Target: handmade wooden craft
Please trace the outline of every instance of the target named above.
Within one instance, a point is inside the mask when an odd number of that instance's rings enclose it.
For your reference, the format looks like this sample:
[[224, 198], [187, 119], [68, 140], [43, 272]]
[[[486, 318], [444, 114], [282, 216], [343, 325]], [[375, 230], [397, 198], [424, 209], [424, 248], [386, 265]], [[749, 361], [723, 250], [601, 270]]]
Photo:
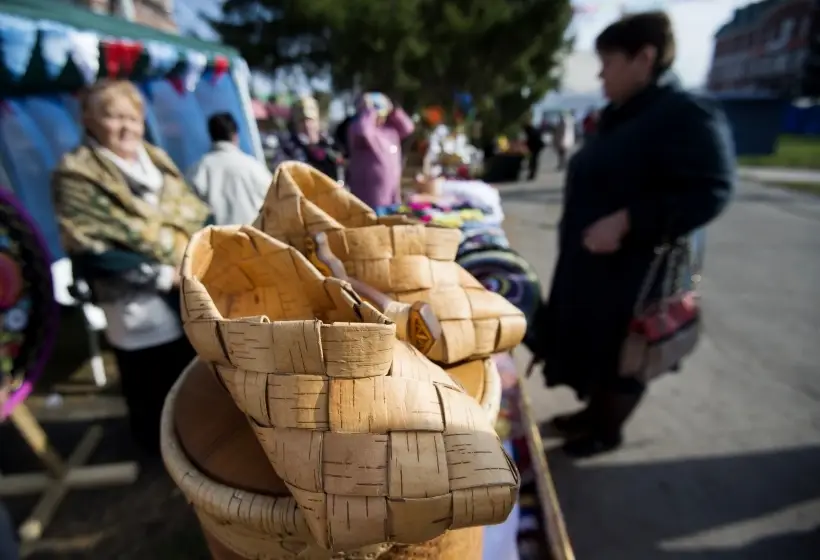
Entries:
[[328, 560], [332, 558], [355, 560], [414, 560], [428, 559], [449, 560], [479, 560], [482, 556], [482, 528], [471, 528], [449, 531], [428, 541], [414, 545], [378, 544], [347, 551], [343, 555], [319, 547], [310, 532], [306, 519], [283, 480], [274, 472], [246, 417], [237, 407], [208, 364], [197, 359], [183, 374], [167, 399], [163, 415], [161, 439], [164, 460], [170, 474], [193, 505], [203, 529], [213, 560]]
[[428, 353], [442, 336], [442, 329], [429, 304], [419, 301], [410, 304], [398, 302], [387, 297], [387, 295], [356, 279], [348, 276], [343, 264], [331, 251], [325, 233], [321, 232], [309, 238], [307, 255], [312, 264], [324, 275], [334, 277], [348, 282], [357, 294], [365, 298], [396, 324], [398, 338], [411, 343], [423, 353]]
[[0, 420], [11, 414], [15, 407], [28, 397], [50, 354], [56, 335], [58, 320], [58, 309], [54, 299], [49, 265], [50, 261], [45, 242], [32, 219], [11, 192], [0, 185], [0, 383], [10, 383], [14, 392], [5, 407], [0, 410]]
[[[302, 254], [253, 227], [207, 227], [192, 238], [182, 264], [182, 310], [185, 332], [202, 360], [211, 364], [242, 412], [246, 414], [270, 464], [286, 486], [318, 548], [345, 551], [380, 543], [417, 543], [429, 541], [449, 530], [503, 522], [511, 511], [520, 481], [516, 468], [504, 451], [485, 411], [454, 380], [407, 342], [396, 339], [396, 325], [339, 278], [325, 278]], [[239, 493], [207, 494], [210, 511], [246, 512], [262, 508], [258, 514], [272, 524], [294, 521], [282, 518], [272, 502], [247, 501]]]
[[[311, 245], [315, 250], [309, 253], [318, 270], [327, 271], [325, 275], [348, 281], [358, 294], [374, 304], [390, 319], [396, 324], [398, 338], [409, 342], [423, 353], [428, 353], [442, 336], [442, 329], [430, 306], [422, 301], [411, 304], [396, 302], [370, 286], [356, 279], [348, 277], [343, 265], [332, 253], [327, 243], [327, 236], [323, 231], [313, 236]], [[455, 366], [441, 366], [449, 375], [461, 384], [465, 391], [482, 405], [493, 423], [497, 420], [501, 399], [501, 381], [493, 359], [488, 357], [464, 362]]]
[[520, 343], [526, 330], [525, 315], [502, 296], [491, 292], [455, 262], [461, 233], [451, 228], [426, 227], [402, 216], [377, 217], [374, 211], [327, 176], [309, 166], [296, 162], [287, 162], [279, 165], [255, 226], [273, 237], [294, 247], [314, 261], [315, 234], [325, 232], [331, 252], [342, 262], [347, 275], [402, 303], [427, 302], [441, 324], [442, 335], [425, 354], [438, 363], [453, 364], [466, 360], [486, 357], [495, 352], [510, 350]]

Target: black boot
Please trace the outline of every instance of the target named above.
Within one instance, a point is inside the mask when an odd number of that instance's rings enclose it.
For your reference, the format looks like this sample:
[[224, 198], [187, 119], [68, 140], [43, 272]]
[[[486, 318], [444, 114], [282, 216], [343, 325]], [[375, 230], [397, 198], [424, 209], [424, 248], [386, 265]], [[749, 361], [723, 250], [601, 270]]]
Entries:
[[586, 407], [574, 413], [556, 416], [547, 425], [545, 431], [555, 433], [562, 437], [576, 437], [588, 433], [592, 426], [591, 418], [592, 418], [590, 407]]
[[637, 407], [642, 399], [643, 391], [629, 393], [610, 391], [606, 391], [592, 397], [589, 407], [590, 411], [590, 429], [587, 433], [564, 443], [563, 450], [567, 455], [578, 458], [588, 457], [611, 451], [619, 447], [623, 441], [622, 429], [625, 424]]

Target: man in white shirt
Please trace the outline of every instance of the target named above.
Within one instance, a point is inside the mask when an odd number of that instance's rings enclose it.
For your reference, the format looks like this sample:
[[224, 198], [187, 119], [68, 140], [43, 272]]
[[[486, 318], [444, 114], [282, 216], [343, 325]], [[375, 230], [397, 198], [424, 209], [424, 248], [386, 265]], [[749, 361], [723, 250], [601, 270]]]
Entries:
[[272, 174], [264, 164], [240, 149], [237, 123], [230, 113], [219, 113], [211, 116], [208, 121], [208, 128], [212, 143], [212, 149], [187, 174], [189, 182], [197, 193], [211, 208], [216, 225], [232, 225], [249, 224], [256, 218], [272, 180]]

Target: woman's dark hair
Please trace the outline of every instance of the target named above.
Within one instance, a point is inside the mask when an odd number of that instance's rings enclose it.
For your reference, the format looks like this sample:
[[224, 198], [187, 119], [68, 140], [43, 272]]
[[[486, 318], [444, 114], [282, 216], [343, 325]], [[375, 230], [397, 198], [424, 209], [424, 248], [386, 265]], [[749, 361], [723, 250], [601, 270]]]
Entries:
[[596, 40], [596, 50], [600, 53], [608, 53], [621, 52], [633, 59], [644, 47], [651, 46], [657, 50], [657, 58], [655, 68], [655, 76], [659, 75], [671, 67], [675, 58], [676, 48], [672, 24], [667, 14], [661, 11], [651, 11], [627, 15], [610, 25], [599, 34]]
[[212, 142], [229, 141], [233, 140], [238, 131], [238, 126], [234, 118], [230, 113], [225, 112], [223, 113], [217, 113], [211, 116], [208, 121], [208, 130]]

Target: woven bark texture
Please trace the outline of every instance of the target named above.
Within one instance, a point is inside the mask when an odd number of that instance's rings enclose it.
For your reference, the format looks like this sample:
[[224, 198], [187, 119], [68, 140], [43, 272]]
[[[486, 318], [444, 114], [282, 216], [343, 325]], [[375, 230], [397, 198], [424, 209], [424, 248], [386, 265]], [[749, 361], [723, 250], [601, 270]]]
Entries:
[[380, 558], [395, 545], [389, 544], [370, 545], [341, 555], [319, 547], [310, 532], [304, 517], [284, 482], [275, 474], [255, 436], [246, 416], [238, 409], [210, 366], [196, 359], [185, 371], [168, 395], [164, 409], [161, 427], [162, 455], [169, 473], [196, 511], [214, 558], [226, 560], [235, 558], [283, 560], [328, 560], [332, 558], [367, 559]]
[[[380, 544], [340, 554], [317, 547], [302, 518], [302, 514], [293, 500], [274, 502], [290, 509], [287, 515], [269, 513], [253, 518], [244, 517], [238, 513], [248, 511], [245, 507], [217, 509], [218, 515], [210, 514], [215, 505], [208, 497], [221, 495], [220, 485], [238, 490], [234, 500], [250, 500], [271, 503], [270, 498], [282, 498], [290, 496], [287, 488], [271, 467], [246, 417], [236, 406], [225, 388], [209, 366], [196, 359], [184, 373], [167, 401], [171, 421], [163, 426], [164, 457], [172, 474], [196, 509], [211, 555], [217, 560], [261, 559], [282, 560], [296, 559], [327, 560], [331, 558], [397, 560], [421, 558], [481, 559], [481, 529], [465, 529], [449, 532], [428, 542], [411, 545]], [[264, 526], [254, 522], [258, 519], [281, 519], [287, 523]]]
[[281, 541], [272, 546], [268, 539], [252, 534], [242, 534], [225, 525], [221, 525], [206, 517], [200, 516], [200, 520], [208, 547], [214, 560], [342, 560], [481, 560], [483, 552], [483, 529], [479, 527], [449, 531], [438, 537], [424, 543], [409, 545], [376, 545], [348, 553], [336, 553], [316, 548], [304, 549], [288, 541]]
[[517, 470], [504, 451], [484, 410], [450, 377], [411, 346], [396, 339], [395, 325], [338, 279], [324, 278], [302, 254], [254, 228], [240, 227], [207, 228], [193, 236], [182, 265], [182, 313], [186, 333], [200, 357], [213, 365], [240, 409], [250, 417], [254, 431], [276, 473], [286, 483], [319, 547], [337, 550], [349, 550], [376, 543], [420, 543], [434, 538], [448, 530], [503, 522], [513, 507], [519, 482]]
[[279, 165], [255, 226], [304, 253], [312, 250], [307, 238], [319, 232], [327, 233], [331, 251], [343, 263], [347, 274], [404, 303], [428, 302], [442, 325], [442, 336], [427, 354], [430, 359], [446, 364], [485, 357], [493, 353], [510, 350], [520, 343], [527, 328], [524, 314], [501, 295], [491, 292], [454, 261], [462, 235], [458, 229], [431, 227], [398, 221], [380, 222], [372, 210], [330, 178], [309, 166], [296, 162], [289, 162]]

